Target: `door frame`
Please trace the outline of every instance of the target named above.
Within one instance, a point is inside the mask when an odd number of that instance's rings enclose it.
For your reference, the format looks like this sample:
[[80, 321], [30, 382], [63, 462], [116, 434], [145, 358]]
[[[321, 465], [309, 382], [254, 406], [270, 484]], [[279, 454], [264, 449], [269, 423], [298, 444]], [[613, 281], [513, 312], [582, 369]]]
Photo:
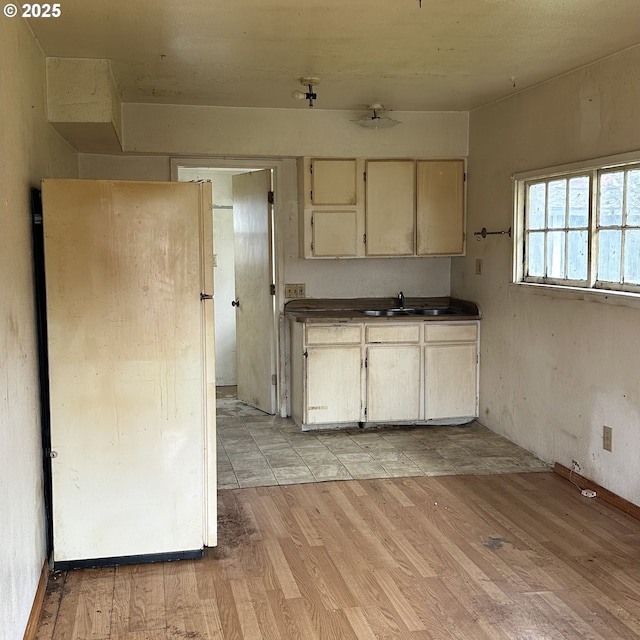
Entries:
[[222, 156], [218, 157], [170, 157], [171, 181], [178, 181], [178, 168], [241, 169], [272, 170], [274, 197], [272, 218], [273, 226], [275, 296], [274, 315], [272, 326], [272, 336], [276, 373], [276, 411], [282, 418], [287, 416], [287, 403], [285, 359], [282, 352], [284, 344], [284, 323], [281, 319], [284, 306], [284, 260], [285, 252], [283, 235], [280, 231], [280, 220], [285, 208], [284, 173], [284, 158], [276, 158]]

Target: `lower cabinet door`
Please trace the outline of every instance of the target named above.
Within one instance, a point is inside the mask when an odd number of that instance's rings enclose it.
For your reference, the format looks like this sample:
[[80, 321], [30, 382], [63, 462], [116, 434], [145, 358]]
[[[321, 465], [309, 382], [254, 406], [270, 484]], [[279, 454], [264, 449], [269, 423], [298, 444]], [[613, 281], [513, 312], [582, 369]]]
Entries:
[[306, 405], [304, 409], [306, 424], [316, 424], [358, 422], [362, 420], [362, 405], [361, 401], [362, 385], [362, 371], [361, 346], [339, 347], [308, 347], [306, 354]]
[[425, 419], [471, 417], [477, 416], [477, 342], [464, 344], [430, 345], [425, 348]]
[[416, 421], [420, 419], [420, 345], [390, 346], [383, 345], [367, 347], [367, 421], [375, 422], [386, 421]]

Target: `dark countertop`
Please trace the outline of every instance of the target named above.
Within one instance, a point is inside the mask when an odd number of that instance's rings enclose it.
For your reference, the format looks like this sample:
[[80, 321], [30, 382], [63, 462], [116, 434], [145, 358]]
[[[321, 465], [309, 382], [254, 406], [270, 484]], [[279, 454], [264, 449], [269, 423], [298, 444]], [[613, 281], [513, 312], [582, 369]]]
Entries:
[[408, 309], [448, 309], [449, 313], [433, 316], [414, 314], [383, 316], [364, 315], [363, 311], [373, 309], [387, 309], [399, 307], [398, 298], [310, 299], [312, 298], [295, 299], [285, 303], [284, 314], [298, 322], [422, 322], [427, 321], [432, 322], [472, 320], [478, 320], [482, 317], [478, 307], [474, 302], [447, 297], [436, 297], [418, 298], [406, 297], [403, 306]]

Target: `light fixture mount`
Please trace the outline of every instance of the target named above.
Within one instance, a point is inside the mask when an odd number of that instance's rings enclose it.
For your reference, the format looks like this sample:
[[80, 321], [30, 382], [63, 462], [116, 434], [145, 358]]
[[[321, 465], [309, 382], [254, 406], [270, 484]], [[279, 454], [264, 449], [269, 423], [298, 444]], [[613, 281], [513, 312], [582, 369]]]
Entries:
[[307, 91], [294, 90], [290, 96], [295, 100], [307, 100], [310, 108], [314, 108], [314, 102], [317, 98], [317, 94], [314, 90], [314, 85], [319, 84], [320, 80], [316, 77], [303, 77], [299, 79], [300, 84], [306, 87]]

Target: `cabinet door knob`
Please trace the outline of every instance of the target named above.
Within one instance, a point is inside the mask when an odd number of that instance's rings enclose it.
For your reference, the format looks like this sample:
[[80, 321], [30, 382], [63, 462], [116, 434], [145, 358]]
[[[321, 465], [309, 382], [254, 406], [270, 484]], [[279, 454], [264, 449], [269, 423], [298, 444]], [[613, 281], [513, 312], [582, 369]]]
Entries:
[[237, 300], [233, 300], [231, 304], [232, 304], [233, 307], [238, 307], [240, 306], [240, 302], [239, 299], [235, 299]]

